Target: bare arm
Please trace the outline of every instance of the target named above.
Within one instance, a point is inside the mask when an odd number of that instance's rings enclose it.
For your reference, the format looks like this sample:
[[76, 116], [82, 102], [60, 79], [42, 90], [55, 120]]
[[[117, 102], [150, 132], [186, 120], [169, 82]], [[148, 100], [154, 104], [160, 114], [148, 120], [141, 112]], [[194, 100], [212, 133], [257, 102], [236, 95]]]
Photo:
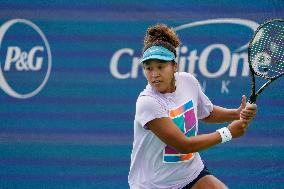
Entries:
[[246, 103], [246, 97], [244, 96], [242, 96], [242, 101], [240, 107], [237, 109], [229, 109], [217, 106], [215, 106], [214, 105], [213, 110], [208, 117], [207, 117], [202, 120], [207, 123], [221, 123], [228, 122], [241, 119], [248, 125], [255, 116], [257, 109], [257, 108], [256, 104], [252, 104], [248, 105]]
[[[188, 153], [197, 152], [206, 149], [215, 145], [221, 143], [221, 139], [220, 134], [216, 132], [208, 134], [204, 134], [191, 137], [186, 137], [178, 128], [173, 121], [169, 118], [157, 118], [147, 123], [148, 128], [162, 141], [168, 145], [174, 148], [181, 153]], [[231, 123], [228, 127], [231, 132], [233, 137], [238, 137], [244, 134], [245, 127], [242, 121], [236, 121]], [[232, 127], [233, 128], [229, 128], [229, 126]]]
[[236, 109], [229, 109], [218, 106], [214, 106], [213, 109], [213, 110], [208, 117], [204, 118], [203, 121], [207, 123], [221, 123], [228, 122], [241, 119], [240, 118], [240, 114], [243, 109], [245, 109], [246, 105], [246, 96], [243, 95], [242, 98], [241, 105]]
[[218, 106], [214, 106], [213, 109], [213, 110], [208, 117], [204, 118], [203, 121], [207, 123], [222, 123], [236, 120], [240, 119], [240, 110], [238, 109], [229, 109]]

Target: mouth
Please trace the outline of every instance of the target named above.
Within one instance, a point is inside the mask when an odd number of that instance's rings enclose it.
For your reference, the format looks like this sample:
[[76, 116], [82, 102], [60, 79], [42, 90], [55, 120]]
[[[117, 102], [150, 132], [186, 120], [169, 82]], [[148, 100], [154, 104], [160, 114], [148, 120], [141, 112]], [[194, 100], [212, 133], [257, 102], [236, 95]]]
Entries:
[[155, 86], [160, 84], [161, 83], [163, 82], [159, 80], [155, 80], [151, 82], [153, 83], [151, 84], [155, 85]]

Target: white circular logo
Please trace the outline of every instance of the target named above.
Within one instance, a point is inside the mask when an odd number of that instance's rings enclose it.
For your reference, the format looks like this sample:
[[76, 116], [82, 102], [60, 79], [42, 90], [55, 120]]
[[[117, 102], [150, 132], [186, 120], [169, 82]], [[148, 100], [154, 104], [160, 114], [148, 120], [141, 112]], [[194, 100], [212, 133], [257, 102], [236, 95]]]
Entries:
[[5, 22], [0, 28], [0, 54], [2, 55], [0, 61], [0, 86], [4, 91], [4, 92], [13, 97], [22, 99], [29, 98], [40, 92], [48, 80], [51, 70], [52, 63], [50, 46], [44, 34], [39, 27], [30, 21], [23, 19], [15, 19]]

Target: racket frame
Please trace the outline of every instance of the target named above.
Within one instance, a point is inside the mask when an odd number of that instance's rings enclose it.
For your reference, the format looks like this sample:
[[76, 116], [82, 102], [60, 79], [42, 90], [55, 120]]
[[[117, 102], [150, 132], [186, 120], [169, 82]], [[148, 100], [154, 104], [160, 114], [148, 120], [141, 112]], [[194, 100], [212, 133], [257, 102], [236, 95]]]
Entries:
[[[272, 22], [284, 22], [284, 20], [280, 19], [272, 19], [260, 25], [254, 33], [254, 34], [249, 43], [248, 48], [248, 60], [250, 72], [251, 78], [251, 94], [249, 98], [249, 103], [253, 104], [254, 103], [255, 103], [257, 98], [262, 91], [270, 84], [275, 80], [283, 75], [283, 73], [274, 77], [269, 77], [265, 75], [254, 71], [252, 64], [251, 57], [251, 50], [252, 44], [255, 38], [255, 37], [259, 31], [261, 29], [266, 25]], [[265, 84], [263, 84], [255, 93], [255, 76], [257, 76], [265, 79], [268, 80]]]

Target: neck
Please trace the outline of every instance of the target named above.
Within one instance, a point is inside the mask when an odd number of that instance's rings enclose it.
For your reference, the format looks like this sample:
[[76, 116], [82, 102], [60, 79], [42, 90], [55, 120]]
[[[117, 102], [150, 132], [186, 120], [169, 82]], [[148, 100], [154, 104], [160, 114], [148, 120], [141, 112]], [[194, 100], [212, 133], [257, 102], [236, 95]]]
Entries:
[[167, 91], [163, 93], [172, 93], [176, 91], [176, 81], [174, 76]]
[[176, 91], [176, 82], [174, 77], [171, 82], [170, 93], [171, 91], [171, 93]]

